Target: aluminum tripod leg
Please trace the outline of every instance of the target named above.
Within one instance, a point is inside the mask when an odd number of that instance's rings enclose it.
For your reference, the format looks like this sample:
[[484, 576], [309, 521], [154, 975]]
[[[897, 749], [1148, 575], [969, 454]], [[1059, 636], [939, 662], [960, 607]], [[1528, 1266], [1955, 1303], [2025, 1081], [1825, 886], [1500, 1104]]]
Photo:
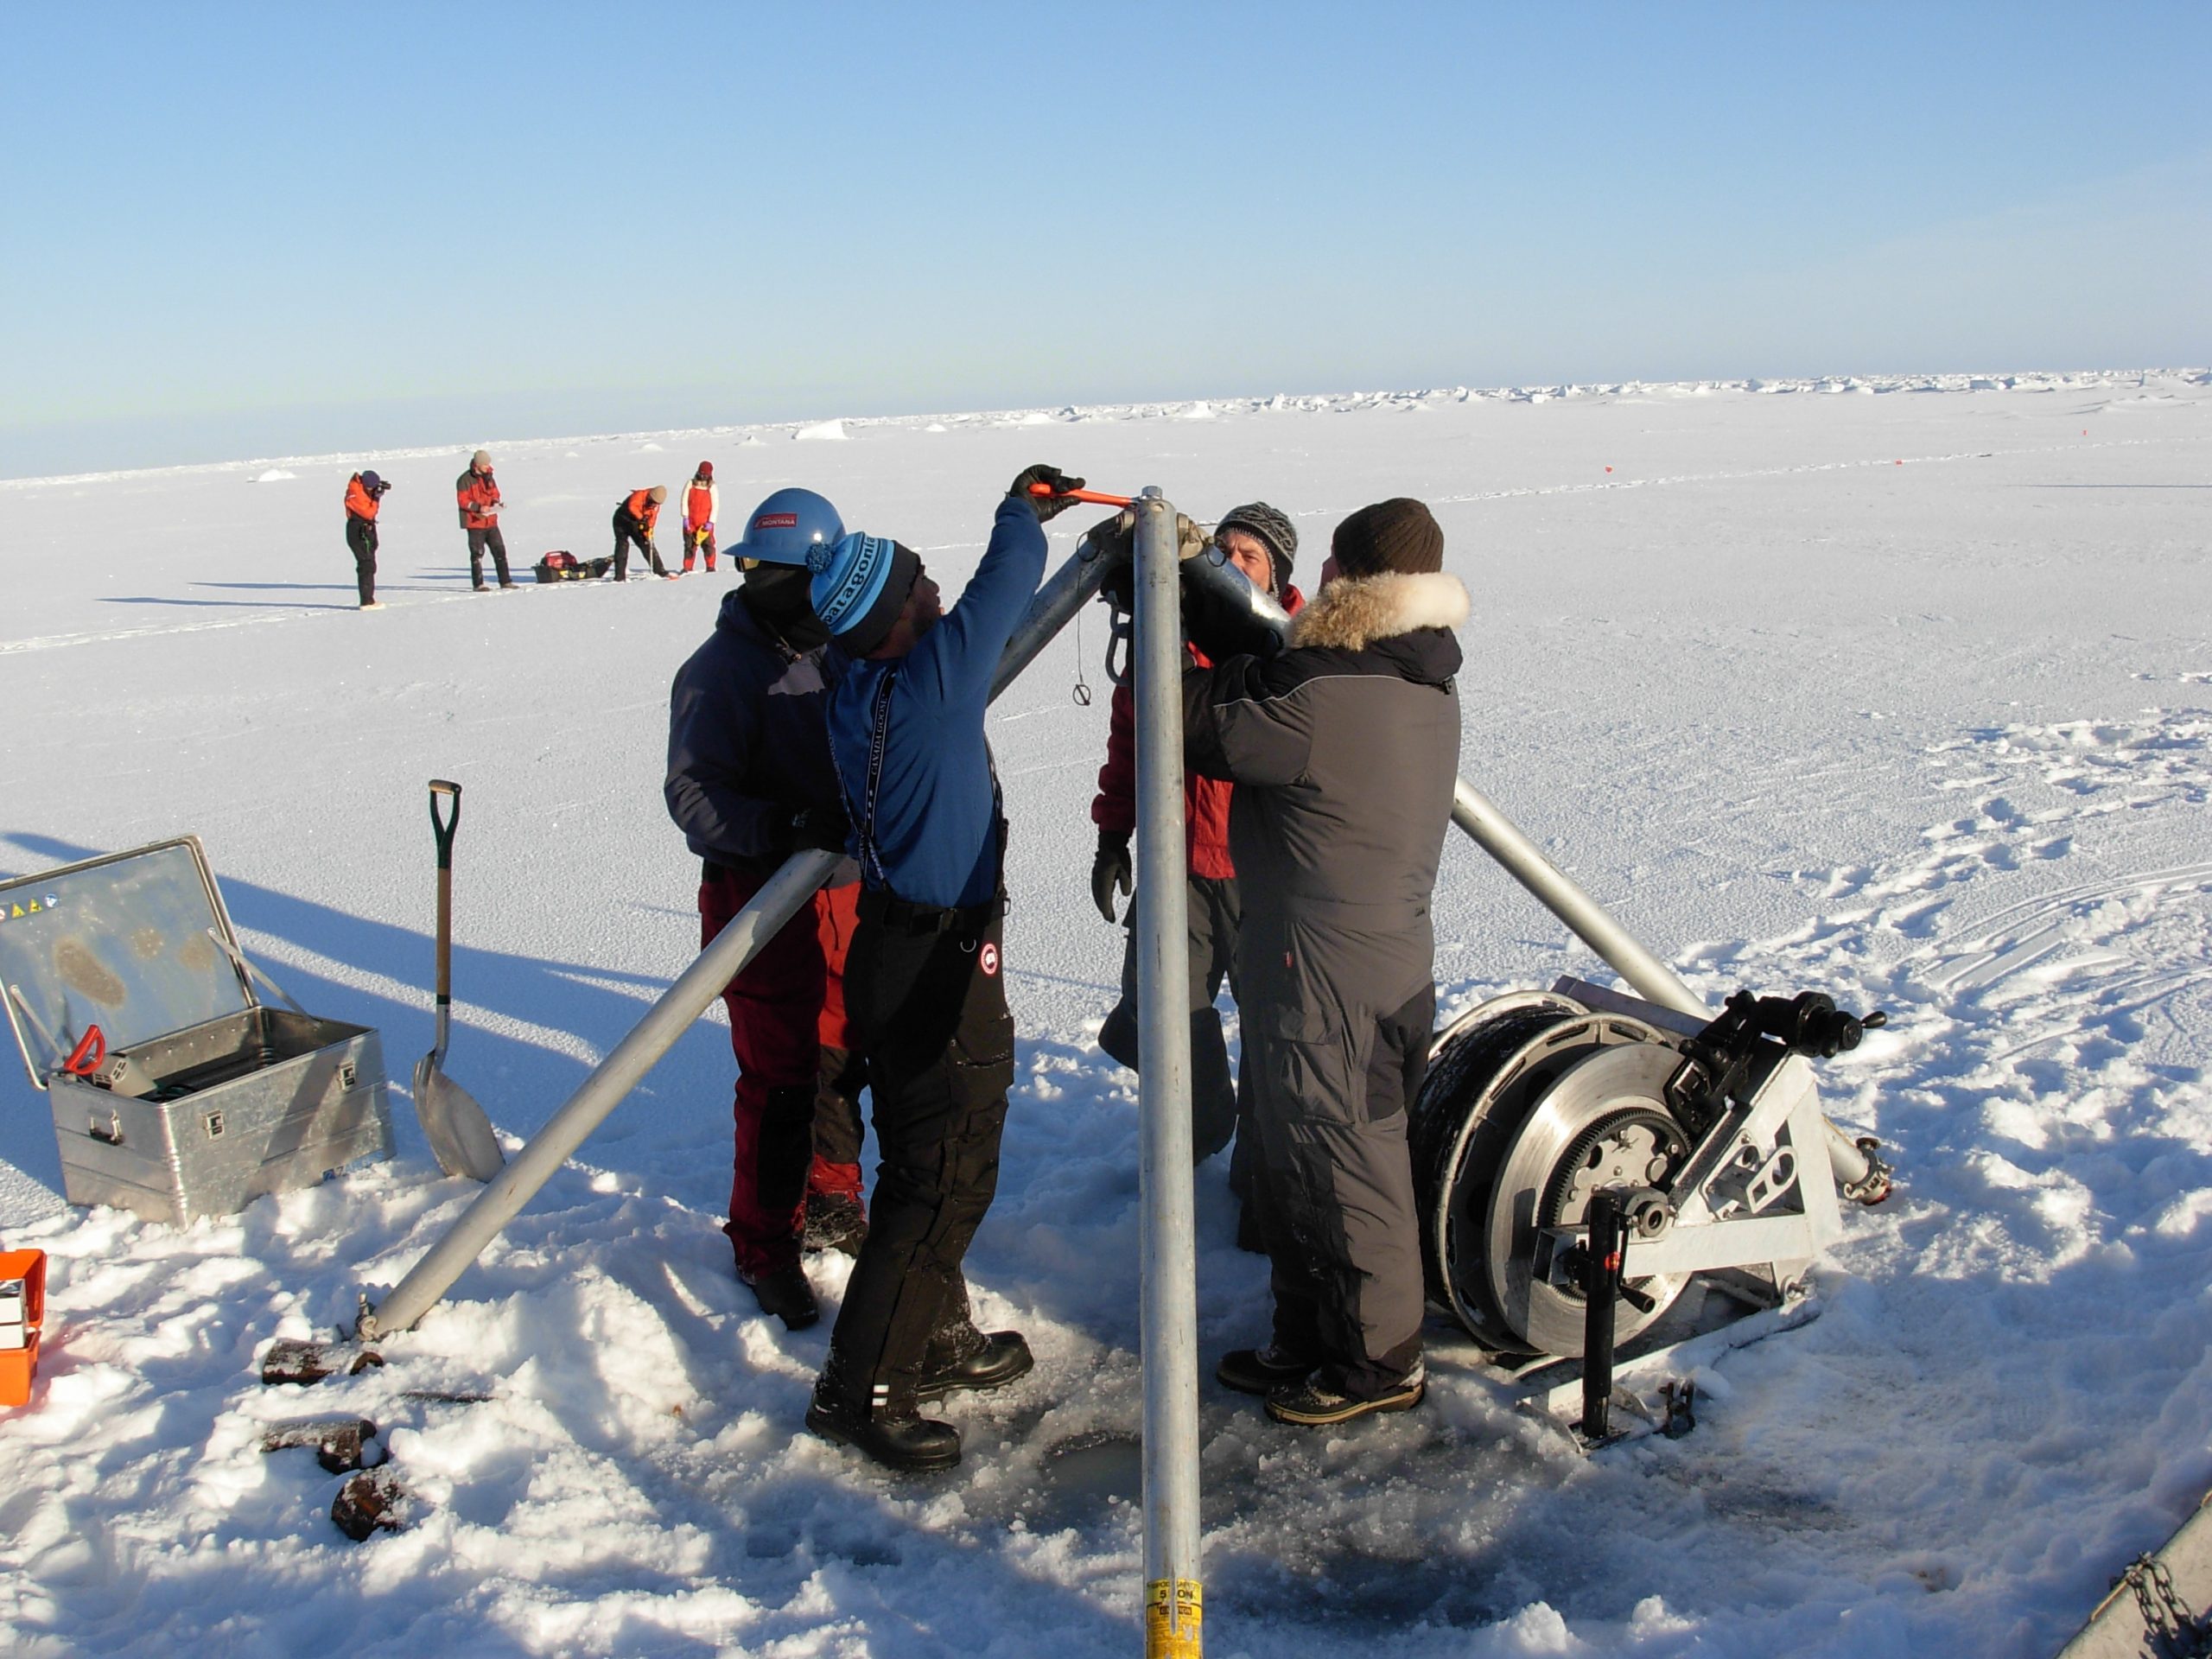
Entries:
[[[809, 900], [836, 866], [836, 854], [811, 850], [792, 855], [687, 969], [382, 1302], [361, 1313], [356, 1332], [365, 1341], [410, 1328], [443, 1297], [451, 1286], [754, 956]], [[1041, 587], [1002, 656], [992, 696], [1004, 690], [1090, 598], [1112, 563], [1086, 543]]]

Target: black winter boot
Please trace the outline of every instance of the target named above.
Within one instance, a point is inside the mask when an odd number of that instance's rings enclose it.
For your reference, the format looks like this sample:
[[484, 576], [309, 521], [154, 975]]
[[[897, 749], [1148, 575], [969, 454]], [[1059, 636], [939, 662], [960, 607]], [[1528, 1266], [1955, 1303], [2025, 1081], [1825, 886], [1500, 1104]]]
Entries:
[[780, 1319], [788, 1330], [797, 1332], [817, 1324], [820, 1315], [818, 1304], [799, 1262], [794, 1262], [755, 1275], [740, 1268], [739, 1276], [753, 1291], [763, 1313]]
[[957, 1391], [985, 1391], [1007, 1385], [1033, 1370], [1033, 1357], [1020, 1332], [1007, 1331], [983, 1335], [976, 1332], [977, 1343], [949, 1351], [940, 1348], [933, 1338], [916, 1395], [921, 1401], [934, 1401]]
[[1230, 1351], [1224, 1355], [1216, 1368], [1217, 1382], [1235, 1391], [1264, 1396], [1287, 1386], [1303, 1383], [1319, 1362], [1287, 1352], [1272, 1344], [1262, 1349]]
[[827, 1376], [817, 1382], [805, 1417], [808, 1428], [828, 1440], [853, 1446], [887, 1467], [910, 1472], [927, 1472], [952, 1468], [960, 1460], [961, 1443], [958, 1431], [948, 1423], [924, 1418], [912, 1408], [869, 1410], [852, 1406], [841, 1393], [830, 1389]]
[[1365, 1414], [1408, 1411], [1420, 1405], [1425, 1396], [1425, 1366], [1417, 1361], [1406, 1375], [1372, 1395], [1353, 1395], [1331, 1380], [1328, 1367], [1301, 1381], [1282, 1385], [1267, 1395], [1267, 1414], [1279, 1422], [1304, 1427], [1334, 1425]]

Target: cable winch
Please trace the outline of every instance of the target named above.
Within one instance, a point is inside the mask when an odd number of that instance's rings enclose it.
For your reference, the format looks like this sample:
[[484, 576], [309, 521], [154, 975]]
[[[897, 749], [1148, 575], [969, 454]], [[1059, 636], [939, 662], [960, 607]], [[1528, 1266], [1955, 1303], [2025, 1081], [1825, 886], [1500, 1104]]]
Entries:
[[[1668, 1370], [1669, 1396], [1681, 1389], [1680, 1371], [1700, 1351], [1740, 1345], [1783, 1321], [1718, 1330], [1701, 1306], [1676, 1322], [1675, 1340], [1636, 1348], [1647, 1332], [1658, 1336], [1693, 1286], [1725, 1294], [1733, 1313], [1802, 1310], [1809, 1268], [1840, 1231], [1840, 1198], [1872, 1205], [1888, 1196], [1891, 1173], [1870, 1141], [1845, 1141], [1821, 1114], [1810, 1061], [1849, 1050], [1885, 1016], [1852, 1017], [1817, 992], [1787, 1000], [1740, 993], [1710, 1022], [1597, 985], [1565, 978], [1548, 992], [1518, 992], [1484, 1001], [1440, 1033], [1408, 1125], [1429, 1296], [1509, 1372], [1538, 1379], [1557, 1361], [1583, 1361], [1581, 1377], [1550, 1390], [1550, 1407], [1582, 1395], [1586, 1439], [1605, 1439], [1616, 1352], [1624, 1366]], [[1661, 1419], [1631, 1395], [1624, 1402], [1658, 1427]]]

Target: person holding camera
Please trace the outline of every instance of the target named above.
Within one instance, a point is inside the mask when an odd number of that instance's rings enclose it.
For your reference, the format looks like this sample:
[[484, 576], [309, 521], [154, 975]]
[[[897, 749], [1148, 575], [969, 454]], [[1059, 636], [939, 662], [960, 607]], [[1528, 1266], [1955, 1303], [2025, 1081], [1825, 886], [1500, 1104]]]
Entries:
[[359, 608], [362, 610], [385, 608], [374, 595], [378, 534], [377, 518], [381, 499], [390, 486], [374, 470], [364, 470], [350, 476], [345, 495], [346, 538], [356, 566]]

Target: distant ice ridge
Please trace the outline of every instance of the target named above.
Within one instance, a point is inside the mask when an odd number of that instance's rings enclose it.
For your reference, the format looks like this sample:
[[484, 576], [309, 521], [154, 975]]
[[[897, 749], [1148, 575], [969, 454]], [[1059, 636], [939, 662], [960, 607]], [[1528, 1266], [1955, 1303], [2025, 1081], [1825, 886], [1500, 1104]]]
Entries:
[[[1451, 403], [1491, 403], [1539, 406], [1558, 401], [1593, 403], [1673, 400], [1737, 395], [2056, 392], [2132, 386], [2147, 391], [2156, 383], [2185, 386], [2212, 384], [2212, 367], [2169, 367], [2014, 372], [1878, 373], [1767, 379], [1752, 378], [1668, 382], [1624, 381], [1471, 388], [1461, 385], [1432, 388], [1217, 397], [1200, 399], [861, 417], [847, 416], [796, 425], [789, 421], [674, 428], [655, 431], [489, 441], [494, 456], [525, 451], [561, 454], [575, 445], [635, 442], [642, 452], [659, 442], [715, 435], [749, 448], [769, 437], [843, 442], [879, 431], [941, 432], [963, 428], [1108, 421], [1205, 419], [1294, 411], [1348, 413], [1380, 410], [1401, 411]], [[285, 481], [300, 476], [290, 467], [374, 465], [467, 454], [466, 445], [446, 444], [259, 458], [168, 467], [127, 469], [29, 479], [0, 479], [0, 490], [62, 483], [99, 483], [124, 474], [149, 478], [244, 471], [251, 483]]]

